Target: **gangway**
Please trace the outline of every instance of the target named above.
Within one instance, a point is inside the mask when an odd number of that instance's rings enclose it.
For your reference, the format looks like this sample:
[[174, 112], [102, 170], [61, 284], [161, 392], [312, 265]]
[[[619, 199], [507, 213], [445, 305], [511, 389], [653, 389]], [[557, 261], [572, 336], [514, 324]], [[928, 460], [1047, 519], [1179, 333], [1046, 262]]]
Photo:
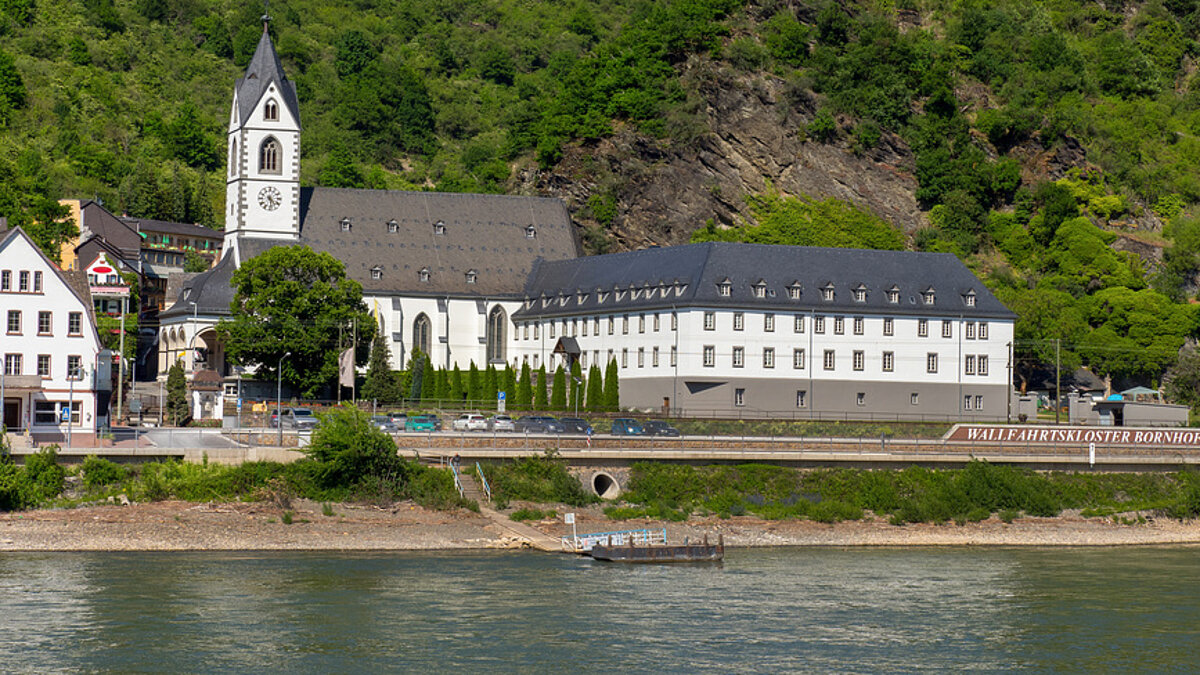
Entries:
[[666, 543], [666, 533], [664, 528], [660, 530], [641, 529], [594, 533], [564, 536], [560, 540], [563, 551], [581, 553], [589, 551], [596, 545], [617, 546], [623, 546], [631, 543], [636, 546], [646, 546]]

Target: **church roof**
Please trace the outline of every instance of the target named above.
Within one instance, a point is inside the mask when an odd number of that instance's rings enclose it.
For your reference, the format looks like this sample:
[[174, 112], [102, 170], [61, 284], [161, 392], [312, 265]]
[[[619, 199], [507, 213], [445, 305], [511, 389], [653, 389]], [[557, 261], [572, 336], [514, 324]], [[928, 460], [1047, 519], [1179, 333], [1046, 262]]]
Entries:
[[192, 302], [196, 303], [195, 314], [200, 315], [228, 315], [234, 295], [234, 289], [231, 283], [233, 273], [236, 269], [234, 255], [225, 255], [214, 267], [202, 273], [197, 274], [183, 283], [177, 298], [173, 305], [159, 314], [160, 320], [176, 316], [190, 316], [193, 312]]
[[239, 79], [236, 86], [238, 106], [238, 119], [244, 121], [250, 117], [255, 107], [272, 81], [278, 84], [282, 99], [298, 126], [300, 119], [298, 99], [293, 83], [288, 80], [267, 31], [265, 29], [248, 66], [245, 76]]

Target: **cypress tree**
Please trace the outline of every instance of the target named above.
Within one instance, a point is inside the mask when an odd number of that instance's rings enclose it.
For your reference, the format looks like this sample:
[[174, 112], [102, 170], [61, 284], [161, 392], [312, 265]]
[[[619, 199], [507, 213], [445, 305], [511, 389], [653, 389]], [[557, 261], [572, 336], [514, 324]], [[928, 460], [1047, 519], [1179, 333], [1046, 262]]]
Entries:
[[461, 404], [464, 397], [464, 385], [461, 371], [456, 363], [450, 377], [450, 382], [448, 394], [448, 398], [456, 405]]
[[528, 361], [523, 361], [521, 369], [520, 376], [516, 389], [516, 397], [515, 402], [518, 408], [522, 410], [528, 410], [532, 404], [533, 391], [532, 384], [532, 373]]
[[603, 383], [601, 372], [597, 364], [593, 364], [589, 369], [587, 384], [587, 391], [586, 402], [587, 410], [594, 412], [601, 412], [604, 408]]
[[615, 411], [619, 410], [619, 396], [618, 367], [616, 359], [611, 359], [607, 366], [604, 381], [604, 406], [607, 411]]
[[565, 410], [567, 404], [566, 379], [562, 366], [561, 365], [556, 368], [553, 376], [550, 400], [550, 408], [557, 411]]
[[497, 372], [492, 364], [488, 364], [484, 374], [483, 382], [484, 396], [485, 400], [484, 405], [489, 408], [494, 408], [497, 399], [498, 385]]
[[409, 398], [413, 404], [419, 404], [422, 398], [423, 391], [426, 359], [423, 353], [419, 350], [414, 350], [410, 363], [411, 372], [410, 383]]
[[481, 379], [479, 371], [473, 360], [469, 364], [466, 384], [465, 384], [467, 399], [471, 405], [478, 405], [478, 401], [483, 398], [483, 392]]
[[393, 402], [401, 399], [401, 393], [396, 386], [396, 380], [391, 369], [390, 360], [390, 351], [383, 335], [380, 331], [373, 340], [368, 368], [361, 394], [363, 399], [373, 399], [380, 402]]
[[498, 385], [500, 391], [504, 391], [506, 394], [507, 402], [511, 405], [513, 402], [515, 394], [515, 383], [514, 372], [511, 366], [507, 364], [500, 376], [500, 381]]
[[570, 372], [571, 378], [569, 384], [569, 388], [570, 394], [568, 403], [573, 410], [578, 410], [581, 406], [584, 391], [584, 387], [582, 379], [582, 371], [578, 359], [574, 359], [571, 365]]
[[543, 365], [538, 368], [536, 377], [536, 381], [533, 386], [533, 409], [537, 411], [544, 411], [548, 409], [547, 390], [547, 379], [545, 366]]
[[167, 410], [174, 425], [185, 423], [190, 419], [190, 408], [187, 393], [187, 384], [183, 367], [181, 361], [177, 361], [169, 368], [166, 386], [167, 390]]

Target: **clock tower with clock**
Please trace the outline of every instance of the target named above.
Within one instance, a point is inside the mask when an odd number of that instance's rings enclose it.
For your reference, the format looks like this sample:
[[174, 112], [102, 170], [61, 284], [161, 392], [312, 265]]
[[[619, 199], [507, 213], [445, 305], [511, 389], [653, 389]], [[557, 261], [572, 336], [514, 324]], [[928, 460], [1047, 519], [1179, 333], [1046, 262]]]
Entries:
[[299, 158], [300, 154], [300, 121], [298, 101], [294, 86], [286, 77], [269, 35], [265, 16], [264, 31], [244, 77], [239, 79], [235, 87], [227, 137], [228, 165], [227, 169], [225, 251], [236, 250], [238, 238], [298, 239], [300, 212]]

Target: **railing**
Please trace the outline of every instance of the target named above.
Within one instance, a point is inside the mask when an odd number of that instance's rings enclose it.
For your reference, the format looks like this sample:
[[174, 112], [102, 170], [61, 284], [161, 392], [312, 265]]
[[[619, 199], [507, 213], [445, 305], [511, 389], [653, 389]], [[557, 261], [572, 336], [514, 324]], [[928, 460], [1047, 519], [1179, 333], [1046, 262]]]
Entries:
[[479, 462], [476, 462], [476, 467], [480, 482], [486, 498], [489, 502], [492, 501], [492, 491]]
[[633, 545], [639, 545], [666, 544], [666, 539], [665, 528], [660, 530], [650, 530], [646, 529], [593, 533], [576, 536], [563, 536], [559, 541], [563, 551], [583, 552], [592, 550], [594, 546], [602, 544], [608, 546], [622, 546], [627, 545], [632, 541]]
[[461, 498], [465, 498], [465, 491], [459, 475], [458, 468], [452, 461], [450, 465], [455, 486]]

